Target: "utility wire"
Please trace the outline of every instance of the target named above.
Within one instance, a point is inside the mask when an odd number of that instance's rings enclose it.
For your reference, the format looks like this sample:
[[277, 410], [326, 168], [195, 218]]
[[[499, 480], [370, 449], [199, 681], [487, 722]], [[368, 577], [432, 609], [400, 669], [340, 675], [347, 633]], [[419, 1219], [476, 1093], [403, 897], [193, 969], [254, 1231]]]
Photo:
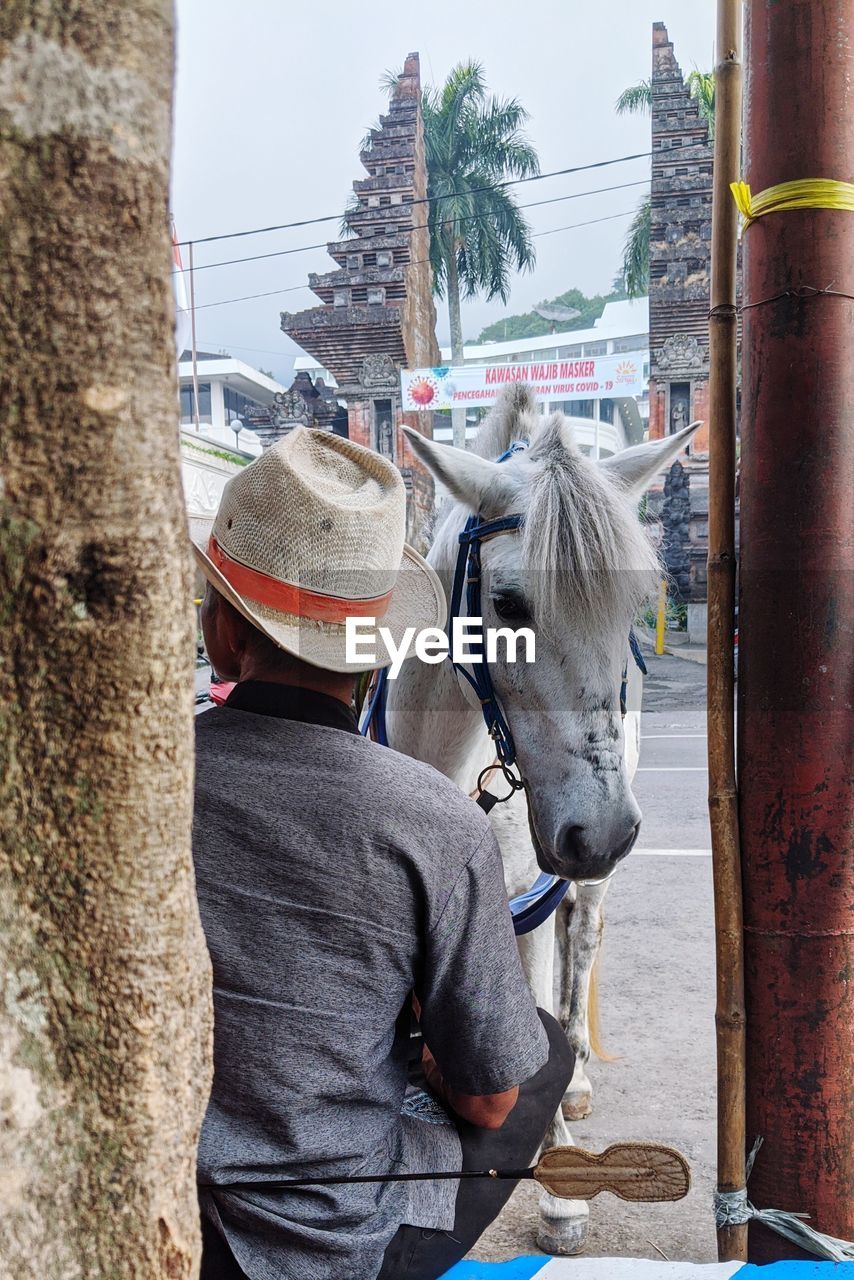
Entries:
[[[520, 210], [548, 205], [593, 195], [611, 192], [649, 184], [650, 180], [646, 179], [555, 197], [518, 206]], [[193, 268], [196, 274], [204, 270], [290, 255], [326, 247], [325, 243], [262, 254], [252, 255], [241, 258], [200, 265]], [[464, 216], [463, 218], [442, 220], [438, 225], [443, 226], [454, 222], [459, 223], [480, 220], [491, 216], [488, 212]], [[429, 229], [429, 224], [424, 223], [395, 231], [394, 235], [409, 235], [421, 230]], [[172, 275], [182, 274], [183, 269], [174, 269]]]
[[[287, 293], [303, 290], [310, 291], [310, 286], [305, 285], [293, 286], [261, 293], [223, 300], [197, 306], [196, 311], [200, 310]], [[623, 217], [632, 216], [638, 212], [634, 209], [619, 213], [534, 233], [531, 238], [537, 238], [572, 229], [593, 225]], [[406, 265], [412, 266], [422, 265], [430, 259], [422, 259]]]
[[[410, 201], [411, 205], [428, 204], [462, 195], [468, 197], [499, 188], [509, 187], [609, 166], [641, 158], [649, 158], [653, 153], [649, 151], [583, 165], [575, 166], [517, 179], [498, 182], [460, 192], [454, 191], [441, 196], [429, 196]], [[177, 242], [180, 247], [243, 237], [333, 221], [340, 221], [350, 211], [257, 228], [237, 231]]]

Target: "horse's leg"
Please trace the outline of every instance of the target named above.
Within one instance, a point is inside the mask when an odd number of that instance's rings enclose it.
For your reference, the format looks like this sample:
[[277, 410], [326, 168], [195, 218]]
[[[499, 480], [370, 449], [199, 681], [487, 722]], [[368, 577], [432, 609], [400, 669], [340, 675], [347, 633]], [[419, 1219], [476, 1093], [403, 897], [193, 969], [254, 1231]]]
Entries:
[[591, 1030], [590, 1003], [591, 977], [601, 943], [603, 927], [602, 905], [608, 886], [607, 882], [597, 885], [579, 885], [568, 916], [558, 921], [557, 927], [566, 929], [567, 956], [560, 975], [560, 997], [559, 1020], [576, 1055], [575, 1070], [562, 1105], [563, 1114], [568, 1120], [581, 1119], [590, 1114], [592, 1107], [592, 1085], [587, 1074], [587, 1067], [591, 1053]]
[[[544, 1192], [539, 1203], [541, 1219], [537, 1238], [539, 1246], [547, 1253], [569, 1255], [579, 1253], [586, 1243], [589, 1221], [589, 1211], [587, 1202], [561, 1199]], [[554, 1010], [554, 955], [555, 945], [554, 916], [533, 931], [518, 939], [524, 971], [537, 1004], [548, 1012]], [[559, 1109], [544, 1139], [544, 1147], [574, 1145], [563, 1115]]]

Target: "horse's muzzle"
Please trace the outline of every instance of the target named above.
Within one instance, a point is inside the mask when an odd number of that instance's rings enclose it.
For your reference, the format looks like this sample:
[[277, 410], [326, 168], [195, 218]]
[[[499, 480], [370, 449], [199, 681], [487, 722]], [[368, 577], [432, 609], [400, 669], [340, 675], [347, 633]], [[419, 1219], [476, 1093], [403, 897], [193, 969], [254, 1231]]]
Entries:
[[607, 879], [635, 845], [640, 829], [640, 820], [625, 831], [618, 834], [617, 841], [603, 851], [601, 833], [594, 828], [588, 828], [574, 824], [566, 824], [558, 834], [554, 873], [581, 882], [593, 882]]

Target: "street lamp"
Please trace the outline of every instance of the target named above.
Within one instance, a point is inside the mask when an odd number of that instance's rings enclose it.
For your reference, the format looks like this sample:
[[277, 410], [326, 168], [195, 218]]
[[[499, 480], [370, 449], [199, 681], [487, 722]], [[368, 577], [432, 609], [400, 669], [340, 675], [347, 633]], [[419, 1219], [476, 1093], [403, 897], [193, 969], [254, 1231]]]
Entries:
[[230, 421], [230, 426], [235, 435], [235, 447], [239, 449], [239, 436], [245, 425], [239, 417], [235, 417]]

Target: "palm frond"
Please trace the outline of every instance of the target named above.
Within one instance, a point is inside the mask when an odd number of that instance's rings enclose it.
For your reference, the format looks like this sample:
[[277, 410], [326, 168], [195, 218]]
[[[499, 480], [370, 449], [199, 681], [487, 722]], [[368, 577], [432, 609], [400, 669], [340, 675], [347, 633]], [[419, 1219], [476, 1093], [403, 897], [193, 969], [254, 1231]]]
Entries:
[[352, 194], [349, 198], [344, 212], [341, 217], [339, 224], [339, 238], [343, 240], [351, 238], [354, 233], [350, 224], [349, 215], [359, 209], [360, 205], [358, 196]]
[[394, 91], [403, 75], [403, 70], [399, 69], [395, 70], [391, 69], [386, 69], [380, 77], [379, 86], [382, 90], [390, 94]]
[[636, 84], [628, 87], [620, 95], [615, 104], [616, 114], [646, 114], [650, 112], [652, 101], [652, 89], [650, 80], [642, 80]]
[[461, 293], [469, 298], [477, 294], [508, 299], [513, 272], [529, 270], [536, 260], [529, 227], [514, 197], [501, 183], [539, 173], [539, 162], [535, 149], [522, 130], [529, 115], [517, 100], [488, 96], [482, 66], [473, 60], [455, 66], [441, 88], [427, 88], [422, 99], [428, 177], [430, 249], [435, 291], [440, 297], [446, 292], [450, 265], [455, 266]]
[[700, 116], [706, 121], [710, 139], [714, 140], [715, 122], [715, 77], [713, 72], [704, 72], [694, 69], [687, 77], [686, 82], [691, 98], [696, 102]]
[[361, 140], [360, 145], [360, 152], [370, 152], [373, 144], [373, 133], [380, 131], [380, 123], [376, 119], [368, 128]]
[[631, 298], [646, 296], [649, 291], [649, 271], [651, 216], [651, 200], [647, 196], [637, 210], [627, 233], [623, 253], [622, 274], [627, 294]]

